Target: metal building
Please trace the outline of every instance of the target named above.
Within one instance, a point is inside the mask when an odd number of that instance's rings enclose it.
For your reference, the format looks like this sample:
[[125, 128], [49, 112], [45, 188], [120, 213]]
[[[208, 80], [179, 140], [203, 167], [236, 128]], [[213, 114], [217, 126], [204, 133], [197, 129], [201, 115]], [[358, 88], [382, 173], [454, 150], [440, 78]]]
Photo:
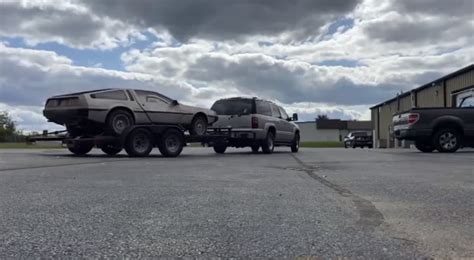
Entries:
[[302, 142], [317, 142], [326, 141], [341, 142], [348, 133], [352, 131], [366, 131], [370, 132], [372, 129], [372, 122], [368, 121], [351, 121], [336, 119], [316, 119], [315, 121], [297, 122], [301, 132], [300, 135]]
[[373, 124], [374, 135], [374, 146], [380, 148], [405, 147], [410, 143], [396, 141], [393, 136], [391, 123], [394, 114], [408, 110], [414, 107], [455, 107], [461, 99], [467, 95], [472, 95], [474, 92], [474, 64], [473, 64], [408, 92], [403, 93], [391, 99], [371, 107], [371, 116]]

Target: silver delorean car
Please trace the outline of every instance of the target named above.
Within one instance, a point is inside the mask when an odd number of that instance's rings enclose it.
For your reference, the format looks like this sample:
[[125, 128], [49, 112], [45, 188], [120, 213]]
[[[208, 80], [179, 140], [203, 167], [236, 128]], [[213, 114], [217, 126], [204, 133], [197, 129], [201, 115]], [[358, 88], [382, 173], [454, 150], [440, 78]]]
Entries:
[[180, 104], [175, 100], [158, 93], [145, 90], [123, 89], [103, 89], [98, 90], [54, 96], [47, 100], [43, 114], [49, 121], [66, 126], [70, 136], [74, 137], [100, 134], [106, 132], [107, 134], [120, 135], [128, 126], [143, 124], [179, 124], [186, 128], [193, 135], [205, 135], [208, 126], [218, 120], [215, 112], [211, 110]]

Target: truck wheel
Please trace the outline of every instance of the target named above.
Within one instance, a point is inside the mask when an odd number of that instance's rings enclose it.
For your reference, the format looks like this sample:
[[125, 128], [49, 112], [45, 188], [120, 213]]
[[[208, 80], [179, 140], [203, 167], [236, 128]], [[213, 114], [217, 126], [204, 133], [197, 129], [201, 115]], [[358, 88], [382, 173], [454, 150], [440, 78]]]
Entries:
[[206, 134], [208, 125], [207, 119], [203, 116], [201, 115], [197, 115], [193, 120], [191, 124], [190, 133], [192, 135], [197, 136], [201, 136]]
[[133, 125], [134, 125], [134, 121], [132, 115], [127, 111], [123, 109], [116, 109], [118, 110], [114, 110], [108, 115], [106, 124], [107, 130], [110, 134], [117, 136], [121, 135], [124, 131], [124, 130]]
[[458, 131], [455, 130], [450, 128], [444, 128], [446, 129], [441, 129], [436, 132], [434, 136], [434, 145], [439, 152], [446, 153], [452, 153], [456, 151], [460, 148], [461, 144], [461, 136]]
[[274, 140], [275, 138], [273, 133], [268, 131], [267, 136], [262, 146], [263, 153], [268, 154], [269, 154], [273, 153], [274, 149]]
[[297, 153], [299, 151], [300, 141], [300, 137], [298, 133], [296, 133], [293, 142], [291, 146], [291, 150], [293, 153]]
[[94, 145], [91, 143], [76, 143], [74, 146], [68, 147], [68, 150], [72, 153], [76, 155], [85, 155], [91, 151], [93, 149]]
[[226, 144], [215, 144], [213, 147], [214, 151], [219, 154], [224, 154], [226, 150], [227, 146]]
[[428, 142], [424, 141], [426, 142], [419, 141], [415, 141], [415, 147], [420, 151], [424, 153], [430, 153], [434, 151], [435, 149], [435, 147]]
[[144, 157], [149, 155], [154, 146], [153, 137], [151, 133], [147, 130], [139, 128], [131, 132], [127, 137], [125, 143], [125, 149], [128, 155], [134, 157]]
[[184, 141], [183, 134], [179, 130], [173, 129], [169, 129], [162, 135], [162, 139], [159, 144], [158, 147], [162, 155], [166, 157], [175, 157], [179, 156], [183, 149], [184, 145]]
[[118, 148], [111, 146], [105, 146], [100, 149], [106, 154], [111, 156], [116, 155], [122, 151], [122, 148]]
[[251, 149], [253, 153], [258, 153], [260, 146], [258, 145], [253, 145], [252, 144]]

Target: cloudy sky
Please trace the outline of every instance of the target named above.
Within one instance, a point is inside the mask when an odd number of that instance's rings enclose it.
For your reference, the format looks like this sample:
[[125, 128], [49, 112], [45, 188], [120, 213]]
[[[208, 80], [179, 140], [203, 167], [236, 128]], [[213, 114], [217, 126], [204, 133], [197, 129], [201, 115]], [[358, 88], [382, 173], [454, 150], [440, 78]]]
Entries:
[[289, 112], [298, 112], [303, 120], [311, 120], [319, 114], [327, 114], [330, 118], [366, 119], [370, 117], [369, 106], [468, 65], [474, 61], [474, 1], [470, 0], [293, 0], [100, 0], [50, 0], [26, 1], [0, 0], [0, 111], [8, 110], [23, 130], [36, 130], [55, 127], [46, 123], [41, 113], [45, 99], [52, 95], [87, 89], [114, 87], [150, 89], [161, 92], [185, 103], [209, 107], [216, 99], [231, 96], [257, 96], [275, 101], [285, 106]]

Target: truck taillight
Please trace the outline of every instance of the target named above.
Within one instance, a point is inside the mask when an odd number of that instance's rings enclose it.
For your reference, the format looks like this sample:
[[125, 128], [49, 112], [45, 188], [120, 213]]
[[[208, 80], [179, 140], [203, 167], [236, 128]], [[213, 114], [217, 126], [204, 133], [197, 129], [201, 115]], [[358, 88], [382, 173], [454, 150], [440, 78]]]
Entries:
[[251, 119], [252, 128], [257, 128], [259, 127], [258, 122], [258, 118], [253, 116]]
[[416, 113], [412, 113], [408, 115], [408, 124], [415, 124], [419, 119], [419, 114]]

